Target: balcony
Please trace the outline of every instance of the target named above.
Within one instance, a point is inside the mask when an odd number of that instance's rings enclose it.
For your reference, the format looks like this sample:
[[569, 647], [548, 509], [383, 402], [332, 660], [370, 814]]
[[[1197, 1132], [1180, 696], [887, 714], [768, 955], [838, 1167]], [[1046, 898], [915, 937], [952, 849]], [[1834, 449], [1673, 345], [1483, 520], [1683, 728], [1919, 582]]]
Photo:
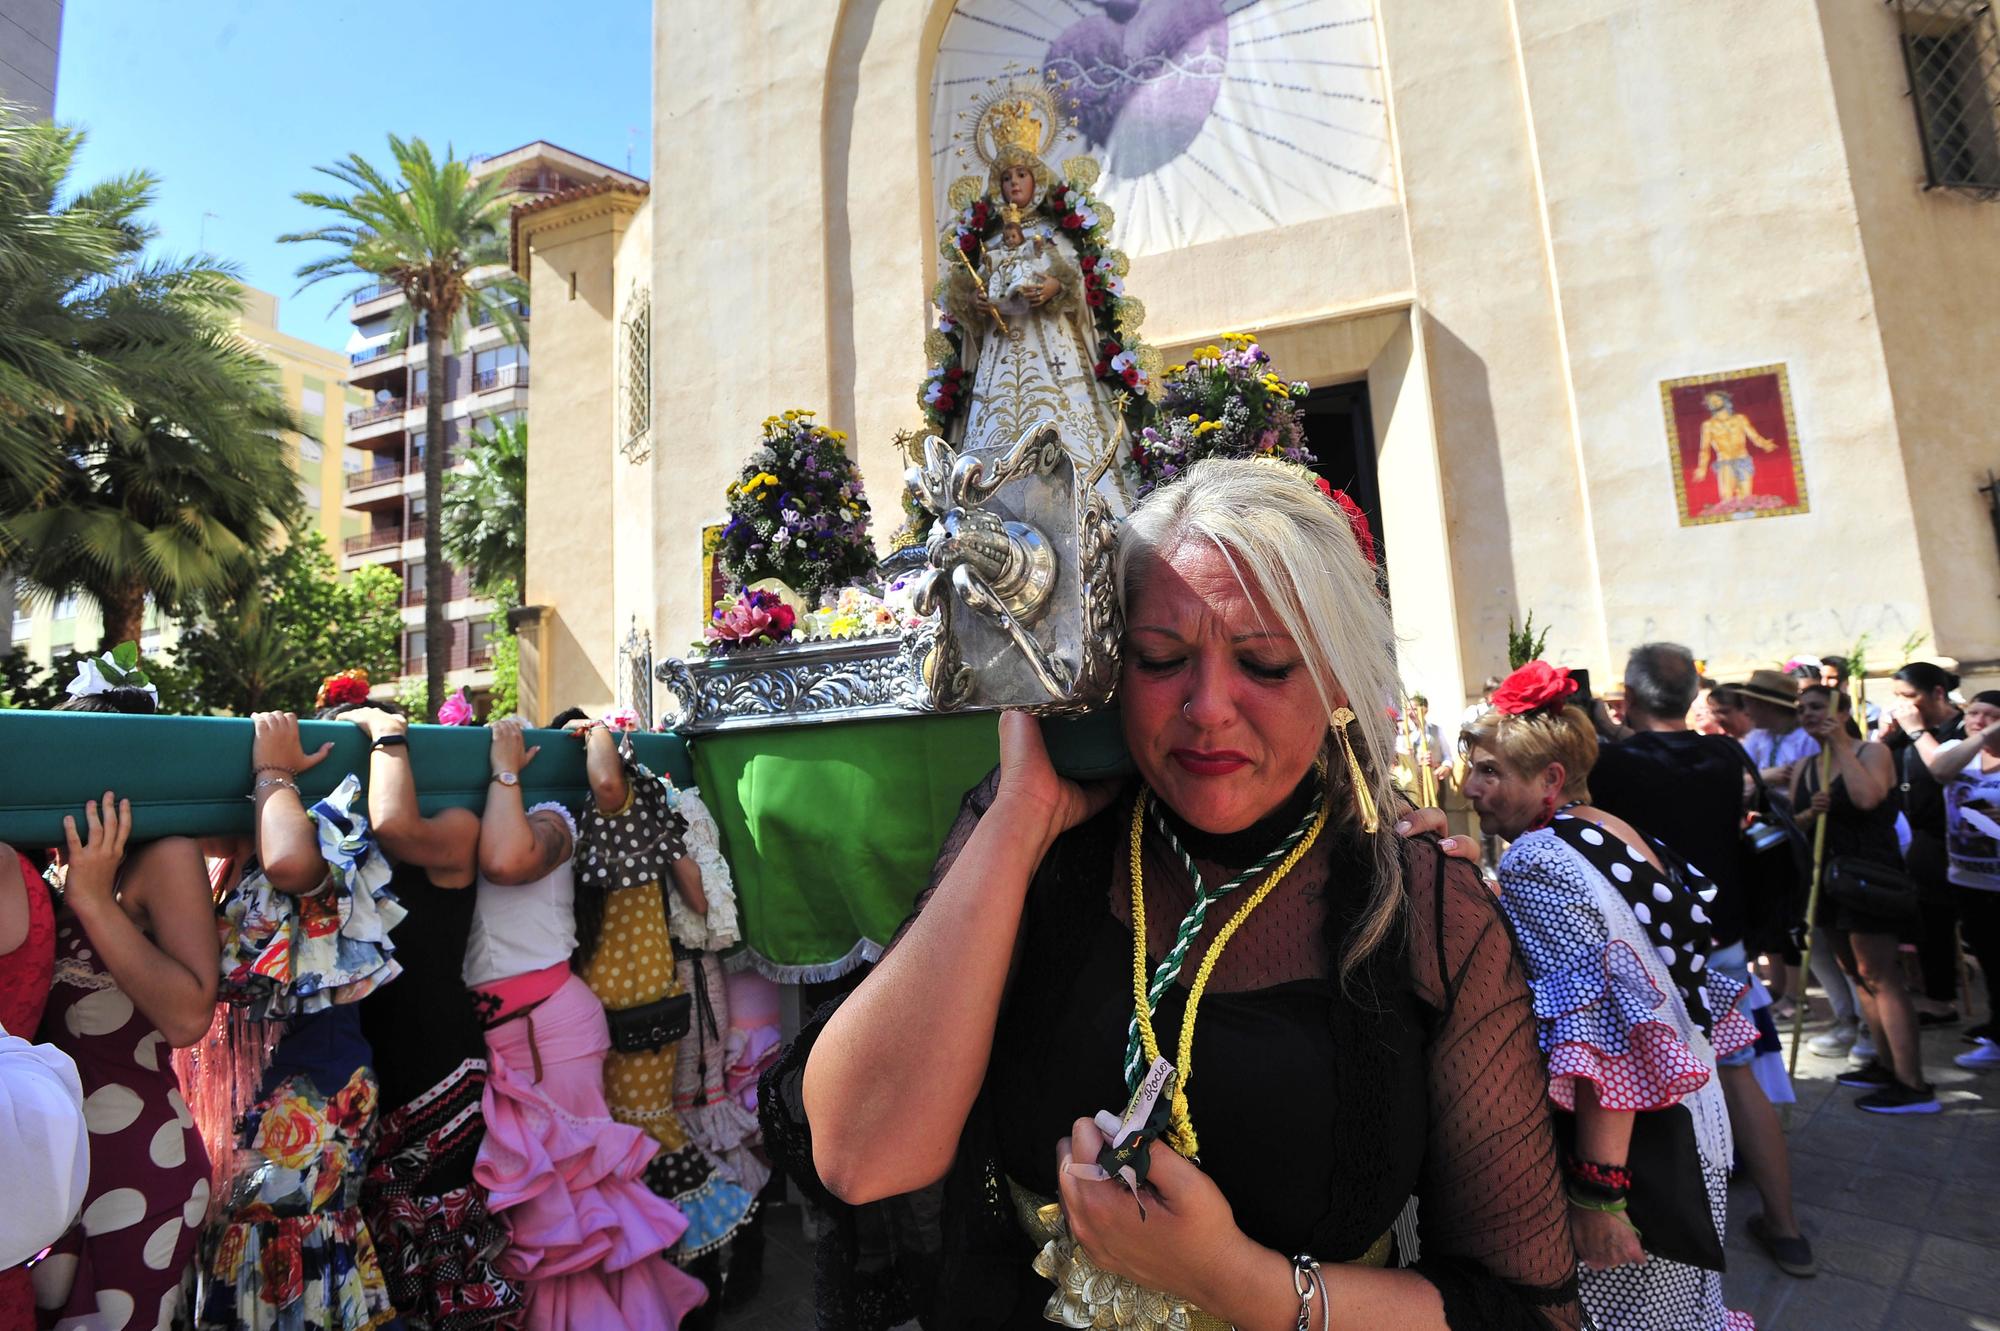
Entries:
[[[463, 642], [454, 643], [447, 657], [446, 668], [448, 672], [470, 669], [483, 669], [489, 667], [492, 661], [491, 645], [483, 644], [476, 649]], [[403, 662], [403, 675], [421, 677], [426, 673], [426, 657], [422, 654], [412, 657], [406, 657]]]
[[408, 408], [405, 399], [392, 397], [348, 412], [347, 425], [349, 430], [361, 428], [403, 413]]
[[400, 287], [395, 281], [384, 280], [356, 292], [352, 299], [352, 304], [359, 305], [399, 291]]
[[347, 538], [344, 543], [344, 552], [350, 555], [361, 554], [397, 546], [406, 541], [421, 539], [425, 534], [425, 521], [421, 518], [412, 520], [403, 526], [390, 526], [380, 527], [363, 534]]
[[390, 462], [378, 465], [366, 471], [352, 473], [346, 477], [345, 490], [350, 493], [398, 481], [406, 474], [401, 462]]
[[395, 346], [392, 341], [368, 347], [350, 354], [350, 365], [356, 367], [397, 355], [403, 348]]
[[472, 377], [472, 391], [477, 394], [517, 386], [526, 386], [529, 381], [529, 367], [524, 364], [513, 364], [486, 370], [475, 371]]
[[[461, 571], [453, 574], [448, 581], [447, 602], [461, 600], [471, 595], [470, 574]], [[417, 608], [425, 605], [427, 600], [426, 587], [406, 585], [402, 602], [403, 608]]]

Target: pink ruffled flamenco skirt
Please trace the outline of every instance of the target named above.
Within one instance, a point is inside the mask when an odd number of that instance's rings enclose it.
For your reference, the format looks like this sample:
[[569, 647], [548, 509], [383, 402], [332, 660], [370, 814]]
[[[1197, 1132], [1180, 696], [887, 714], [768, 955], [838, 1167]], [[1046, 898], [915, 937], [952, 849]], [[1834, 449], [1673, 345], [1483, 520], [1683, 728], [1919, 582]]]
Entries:
[[663, 1257], [689, 1224], [680, 1211], [647, 1188], [640, 1179], [658, 1145], [643, 1132], [609, 1117], [601, 1074], [610, 1036], [600, 1003], [581, 979], [571, 976], [553, 995], [525, 1014], [486, 1031], [490, 1067], [482, 1102], [487, 1131], [474, 1165], [474, 1177], [489, 1192], [489, 1209], [511, 1225], [512, 1240], [496, 1265], [502, 1273], [523, 1283], [530, 1331], [576, 1328], [639, 1331], [678, 1327], [681, 1317], [705, 1299], [704, 1286]]

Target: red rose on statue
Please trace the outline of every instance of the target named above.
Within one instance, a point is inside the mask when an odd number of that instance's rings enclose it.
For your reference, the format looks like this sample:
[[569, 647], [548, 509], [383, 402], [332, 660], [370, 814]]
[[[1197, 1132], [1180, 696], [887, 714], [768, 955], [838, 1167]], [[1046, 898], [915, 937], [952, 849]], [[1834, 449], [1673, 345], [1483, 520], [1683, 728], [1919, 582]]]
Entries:
[[1545, 709], [1560, 708], [1578, 689], [1579, 685], [1566, 668], [1552, 666], [1544, 661], [1536, 660], [1527, 663], [1509, 675], [1492, 694], [1492, 707], [1501, 713], [1518, 716]]

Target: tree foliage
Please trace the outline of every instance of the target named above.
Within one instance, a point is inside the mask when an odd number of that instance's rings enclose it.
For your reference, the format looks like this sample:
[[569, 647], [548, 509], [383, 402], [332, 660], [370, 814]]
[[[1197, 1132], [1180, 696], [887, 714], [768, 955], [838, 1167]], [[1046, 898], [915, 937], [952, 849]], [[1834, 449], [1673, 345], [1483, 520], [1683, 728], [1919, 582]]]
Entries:
[[[327, 246], [327, 253], [301, 266], [297, 274], [307, 286], [326, 280], [355, 279], [353, 295], [387, 281], [399, 287], [407, 299], [396, 315], [400, 342], [420, 325], [431, 331], [425, 342], [428, 383], [443, 385], [445, 336], [456, 337], [460, 315], [494, 320], [509, 340], [520, 341], [524, 329], [513, 303], [525, 298], [525, 286], [511, 273], [473, 282], [474, 270], [507, 265], [508, 208], [503, 174], [474, 179], [471, 163], [456, 158], [448, 147], [441, 162], [423, 140], [389, 136], [393, 171], [384, 171], [357, 153], [317, 170], [341, 186], [338, 192], [301, 191], [295, 198], [333, 217], [327, 224], [279, 239]], [[444, 393], [434, 390], [427, 396], [424, 489], [427, 514], [442, 513], [444, 484]], [[425, 604], [427, 696], [442, 699], [449, 644], [444, 595], [432, 594]], [[427, 523], [424, 540], [425, 586], [440, 590], [445, 584], [441, 522]]]
[[203, 618], [186, 626], [177, 651], [178, 662], [196, 676], [198, 693], [209, 708], [245, 715], [258, 710], [311, 711], [320, 681], [328, 674], [360, 666], [378, 681], [393, 678], [400, 668], [400, 580], [380, 566], [364, 566], [343, 584], [320, 533], [296, 532], [288, 544], [264, 553], [254, 582], [239, 596], [217, 599]]
[[525, 532], [527, 425], [523, 419], [474, 433], [467, 460], [470, 469], [450, 475], [444, 496], [442, 537], [445, 551], [455, 565], [470, 571], [477, 594], [501, 601], [503, 608], [514, 605], [525, 576]]
[[144, 255], [156, 232], [140, 218], [154, 197], [154, 180], [141, 172], [73, 191], [69, 179], [83, 135], [47, 122], [29, 123], [0, 106], [0, 555], [47, 592], [88, 591], [105, 610], [105, 648], [138, 635], [147, 595], [170, 614], [240, 578], [253, 553], [296, 508], [297, 496], [281, 436], [303, 425], [282, 403], [271, 369], [234, 330], [243, 295], [235, 268], [201, 255], [182, 261]]

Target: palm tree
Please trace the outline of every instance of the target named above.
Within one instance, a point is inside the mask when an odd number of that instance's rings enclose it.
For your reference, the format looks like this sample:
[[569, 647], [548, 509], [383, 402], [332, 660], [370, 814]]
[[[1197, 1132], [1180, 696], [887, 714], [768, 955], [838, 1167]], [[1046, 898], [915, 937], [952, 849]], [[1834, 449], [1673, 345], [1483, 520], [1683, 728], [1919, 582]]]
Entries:
[[507, 583], [518, 591], [524, 584], [527, 427], [525, 421], [504, 422], [490, 432], [475, 432], [468, 457], [469, 471], [454, 475], [446, 491], [442, 510], [443, 542], [454, 564], [470, 570], [480, 594], [490, 596]]
[[243, 300], [235, 269], [201, 256], [181, 262], [143, 256], [156, 232], [139, 218], [153, 198], [153, 179], [139, 172], [72, 193], [67, 184], [83, 135], [47, 122], [25, 123], [16, 108], [0, 107], [0, 557], [48, 593], [88, 591], [104, 608], [106, 646], [139, 636], [148, 596], [169, 612], [240, 577], [250, 552], [298, 502], [281, 433], [302, 427], [277, 394], [269, 368], [234, 331]]
[[[282, 242], [323, 242], [334, 251], [298, 269], [304, 287], [335, 278], [359, 278], [355, 292], [385, 281], [399, 287], [406, 298], [396, 317], [399, 346], [419, 327], [426, 329], [426, 446], [423, 459], [426, 512], [437, 516], [443, 507], [445, 338], [457, 340], [461, 316], [492, 318], [511, 341], [519, 341], [523, 327], [510, 301], [526, 298], [520, 279], [505, 271], [508, 209], [503, 199], [504, 176], [475, 179], [469, 163], [448, 152], [440, 163], [423, 140], [389, 136], [395, 171], [387, 175], [358, 154], [316, 170], [342, 184], [346, 193], [301, 192], [294, 197], [339, 219], [306, 232], [281, 235]], [[443, 588], [445, 584], [441, 522], [427, 522], [424, 539], [425, 585], [434, 589], [424, 604], [428, 697], [442, 700], [448, 647]], [[475, 283], [474, 273], [484, 267], [502, 270]]]
[[181, 321], [194, 330], [181, 349], [190, 362], [201, 362], [210, 381], [198, 425], [170, 407], [141, 401], [106, 430], [80, 422], [66, 434], [54, 476], [34, 503], [0, 521], [0, 534], [18, 571], [50, 592], [77, 590], [89, 593], [103, 609], [105, 648], [140, 637], [148, 598], [165, 614], [190, 610], [201, 597], [229, 592], [249, 576], [257, 551], [297, 514], [299, 497], [284, 435], [303, 426], [281, 399], [271, 367], [237, 336], [226, 315], [237, 305], [168, 288], [143, 296], [164, 328]]
[[218, 429], [231, 408], [213, 392], [231, 373], [211, 356], [210, 314], [234, 312], [238, 289], [233, 270], [199, 256], [184, 262], [142, 261], [141, 254], [157, 233], [139, 217], [153, 200], [155, 180], [138, 171], [73, 191], [68, 181], [84, 139], [82, 132], [46, 121], [29, 122], [19, 106], [0, 101], [0, 518], [44, 501], [78, 432], [106, 432], [129, 420], [140, 401], [198, 434]]

